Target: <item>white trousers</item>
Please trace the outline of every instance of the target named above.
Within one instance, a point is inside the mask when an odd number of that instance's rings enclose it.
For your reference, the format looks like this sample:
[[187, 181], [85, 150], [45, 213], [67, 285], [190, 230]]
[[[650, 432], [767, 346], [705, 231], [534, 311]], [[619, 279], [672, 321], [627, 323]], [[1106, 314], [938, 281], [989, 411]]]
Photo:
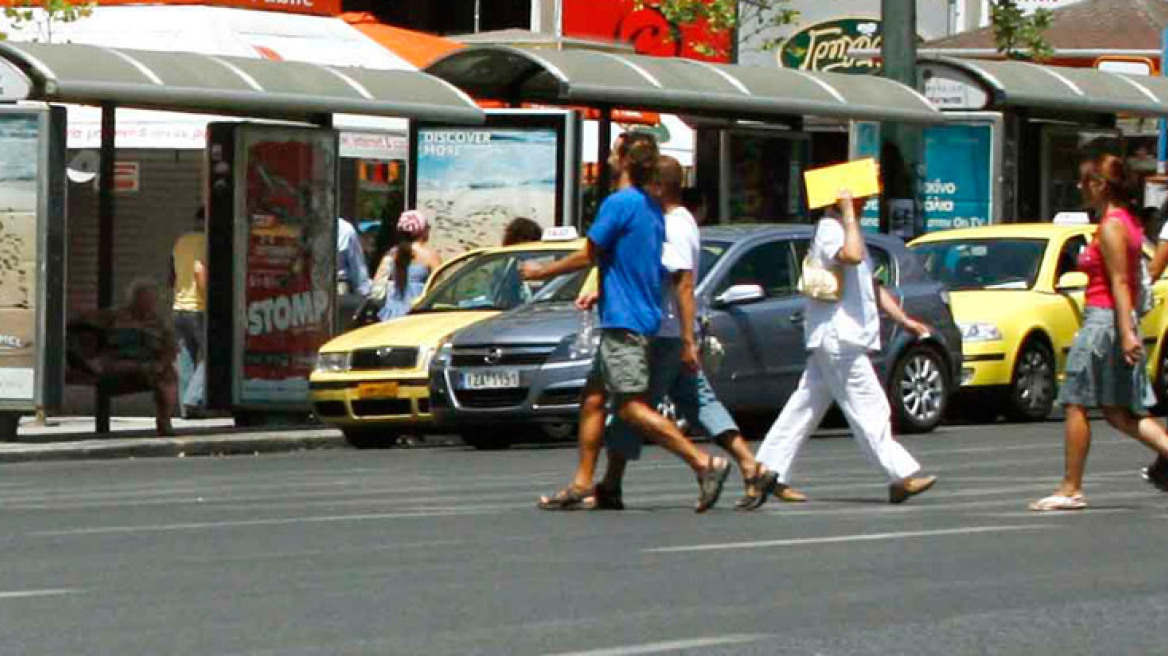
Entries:
[[819, 425], [834, 399], [844, 413], [856, 441], [867, 458], [885, 471], [890, 482], [899, 481], [918, 472], [921, 466], [892, 435], [890, 406], [868, 355], [864, 349], [839, 343], [829, 338], [828, 343], [809, 352], [808, 363], [797, 388], [768, 432], [755, 457], [768, 468], [778, 473], [780, 482], [790, 484], [793, 463], [799, 451]]

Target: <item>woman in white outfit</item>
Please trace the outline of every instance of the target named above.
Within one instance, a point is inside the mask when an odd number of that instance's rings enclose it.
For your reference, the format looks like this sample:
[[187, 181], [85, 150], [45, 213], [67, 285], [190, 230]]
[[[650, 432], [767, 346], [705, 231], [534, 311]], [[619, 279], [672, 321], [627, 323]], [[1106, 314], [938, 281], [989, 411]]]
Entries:
[[810, 251], [811, 257], [827, 268], [835, 268], [840, 274], [842, 293], [839, 301], [832, 302], [808, 299], [804, 330], [808, 361], [800, 382], [760, 447], [756, 457], [760, 463], [779, 474], [778, 484], [791, 485], [793, 461], [834, 401], [844, 412], [853, 434], [866, 456], [885, 471], [890, 483], [890, 502], [900, 503], [932, 486], [937, 477], [919, 476], [920, 464], [892, 437], [890, 405], [868, 354], [880, 348], [880, 310], [918, 337], [928, 334], [928, 326], [907, 316], [892, 295], [874, 282], [872, 267], [857, 218], [856, 204], [849, 191], [842, 191], [836, 206], [829, 209], [817, 224]]

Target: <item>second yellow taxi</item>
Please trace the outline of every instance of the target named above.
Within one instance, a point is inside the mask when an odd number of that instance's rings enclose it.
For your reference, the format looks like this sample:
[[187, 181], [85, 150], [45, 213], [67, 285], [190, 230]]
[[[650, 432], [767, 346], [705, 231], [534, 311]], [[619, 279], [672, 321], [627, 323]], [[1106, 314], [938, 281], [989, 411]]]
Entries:
[[[989, 420], [1001, 414], [1018, 421], [1038, 421], [1050, 415], [1069, 348], [1081, 321], [1086, 275], [1077, 271], [1077, 258], [1093, 237], [1097, 226], [1036, 223], [999, 225], [942, 231], [921, 237], [910, 244], [933, 277], [949, 286], [954, 316], [961, 330], [964, 354], [961, 387], [968, 413]], [[1140, 321], [1148, 357], [1150, 376], [1159, 401], [1165, 398], [1166, 355], [1165, 342], [1168, 320], [1163, 301], [1168, 291], [1168, 281], [1158, 279], [1153, 286], [1157, 306]]]

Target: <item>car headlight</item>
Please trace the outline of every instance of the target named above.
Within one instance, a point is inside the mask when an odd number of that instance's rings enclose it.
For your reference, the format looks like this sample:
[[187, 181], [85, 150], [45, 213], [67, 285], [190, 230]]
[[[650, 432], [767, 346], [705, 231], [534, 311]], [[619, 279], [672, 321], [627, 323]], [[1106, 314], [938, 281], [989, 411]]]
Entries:
[[453, 348], [452, 343], [448, 340], [444, 340], [438, 347], [434, 353], [432, 361], [432, 364], [436, 366], [446, 366], [450, 364], [452, 358]]
[[553, 359], [560, 361], [588, 361], [592, 359], [599, 342], [599, 335], [597, 334], [594, 339], [584, 342], [580, 340], [577, 334], [571, 334], [562, 339], [554, 354]]
[[980, 342], [997, 341], [1002, 339], [1002, 333], [996, 324], [985, 322], [959, 323], [958, 326], [961, 332], [961, 337], [964, 342]]
[[350, 364], [350, 352], [334, 352], [332, 353], [319, 353], [317, 357], [316, 366], [316, 371], [327, 373], [335, 373], [348, 371]]

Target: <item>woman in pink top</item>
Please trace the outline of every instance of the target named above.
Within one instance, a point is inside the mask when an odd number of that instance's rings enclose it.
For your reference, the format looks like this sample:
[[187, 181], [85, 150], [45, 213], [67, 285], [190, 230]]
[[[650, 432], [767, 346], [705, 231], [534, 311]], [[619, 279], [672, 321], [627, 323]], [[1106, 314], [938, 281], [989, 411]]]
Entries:
[[[1059, 402], [1065, 407], [1065, 471], [1063, 481], [1053, 494], [1030, 504], [1032, 511], [1076, 510], [1087, 506], [1082, 491], [1083, 472], [1092, 437], [1086, 409], [1099, 406], [1108, 424], [1150, 447], [1163, 458], [1168, 456], [1168, 433], [1160, 423], [1149, 416], [1144, 408], [1153, 401], [1135, 308], [1142, 282], [1139, 264], [1144, 231], [1130, 211], [1126, 169], [1121, 159], [1108, 154], [1082, 166], [1080, 186], [1085, 200], [1101, 218], [1096, 237], [1079, 258], [1079, 268], [1088, 275], [1083, 322], [1068, 354], [1064, 381], [1059, 391]], [[1147, 472], [1150, 480], [1160, 486], [1155, 477], [1166, 476], [1154, 467]]]

